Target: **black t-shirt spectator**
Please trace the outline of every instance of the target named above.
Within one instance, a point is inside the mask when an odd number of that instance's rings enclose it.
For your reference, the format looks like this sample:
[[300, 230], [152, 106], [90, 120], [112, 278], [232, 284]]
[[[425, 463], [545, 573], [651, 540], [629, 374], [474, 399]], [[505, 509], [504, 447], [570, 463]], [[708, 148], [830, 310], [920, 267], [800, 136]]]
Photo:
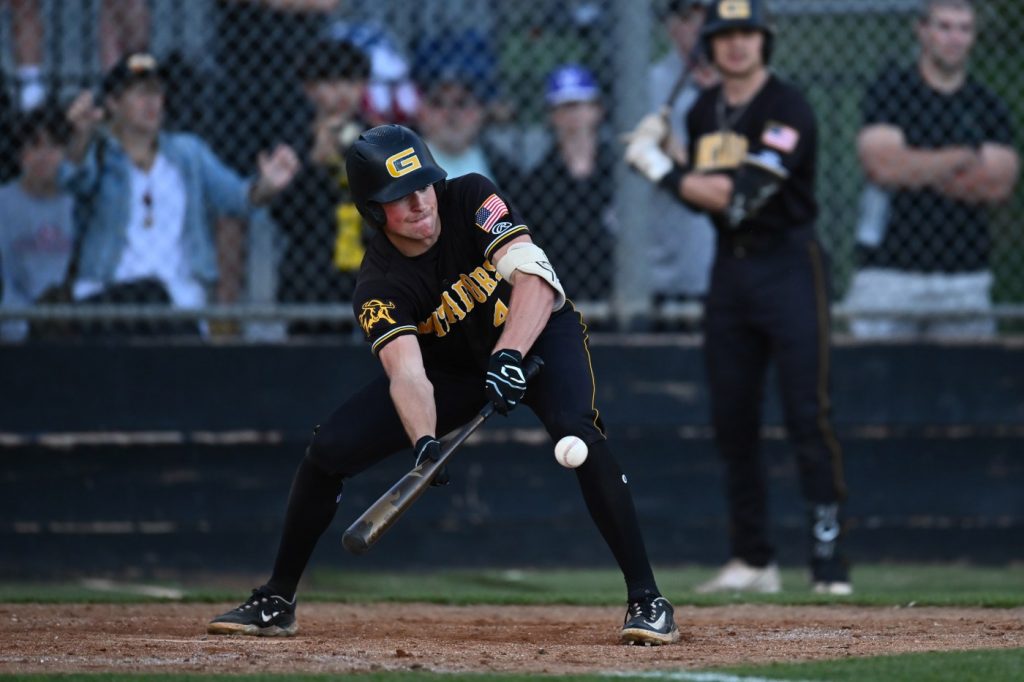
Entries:
[[554, 145], [534, 169], [516, 180], [513, 194], [522, 199], [520, 206], [529, 223], [535, 239], [549, 257], [569, 298], [577, 301], [607, 299], [611, 293], [613, 254], [613, 212], [615, 155], [607, 145], [600, 145], [593, 173], [585, 177], [574, 177]]
[[[996, 95], [969, 75], [962, 87], [952, 93], [941, 93], [929, 87], [915, 67], [907, 69], [887, 69], [869, 89], [863, 104], [864, 125], [885, 124], [901, 128], [908, 146], [920, 149], [935, 149], [948, 146], [979, 147], [986, 142], [1012, 146], [1013, 130], [1007, 105]], [[984, 206], [957, 201], [928, 188], [892, 191], [885, 236], [878, 248], [863, 250], [864, 265], [922, 272], [960, 272], [988, 269], [991, 244], [988, 226], [988, 211]]]

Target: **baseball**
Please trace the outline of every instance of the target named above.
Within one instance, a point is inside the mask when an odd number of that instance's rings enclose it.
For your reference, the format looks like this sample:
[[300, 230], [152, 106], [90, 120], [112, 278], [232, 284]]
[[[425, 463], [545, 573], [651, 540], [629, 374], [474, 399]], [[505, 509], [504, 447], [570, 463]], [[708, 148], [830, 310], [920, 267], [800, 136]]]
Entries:
[[584, 463], [588, 455], [588, 448], [585, 442], [578, 437], [570, 435], [559, 440], [555, 446], [555, 457], [559, 464], [567, 468], [574, 468], [578, 467]]

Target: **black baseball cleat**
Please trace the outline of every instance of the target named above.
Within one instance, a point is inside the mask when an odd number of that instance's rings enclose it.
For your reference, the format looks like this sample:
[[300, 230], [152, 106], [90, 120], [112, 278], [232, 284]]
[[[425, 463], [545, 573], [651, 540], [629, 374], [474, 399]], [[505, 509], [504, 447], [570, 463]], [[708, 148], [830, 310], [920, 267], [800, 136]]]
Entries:
[[208, 634], [267, 636], [291, 636], [296, 634], [298, 629], [295, 613], [296, 599], [289, 602], [280, 596], [268, 594], [263, 588], [253, 589], [251, 597], [242, 605], [215, 618], [207, 625]]
[[628, 644], [634, 644], [647, 646], [668, 644], [678, 641], [680, 634], [674, 621], [674, 608], [666, 598], [651, 594], [628, 604], [625, 620], [621, 634], [621, 642]]

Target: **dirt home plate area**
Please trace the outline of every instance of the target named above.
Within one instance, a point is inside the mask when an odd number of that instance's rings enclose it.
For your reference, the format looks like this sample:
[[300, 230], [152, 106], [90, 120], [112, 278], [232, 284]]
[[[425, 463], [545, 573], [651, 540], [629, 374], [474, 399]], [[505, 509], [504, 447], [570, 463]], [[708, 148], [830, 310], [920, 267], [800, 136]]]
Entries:
[[1024, 609], [812, 607], [750, 605], [698, 608], [685, 606], [676, 611], [683, 639], [677, 644], [655, 649], [617, 645], [617, 627], [624, 609], [605, 607], [535, 606], [444, 606], [420, 604], [377, 604], [367, 605], [312, 603], [299, 606], [300, 633], [294, 638], [223, 637], [206, 635], [204, 625], [211, 616], [230, 608], [231, 604], [62, 605], [0, 604], [0, 673], [67, 673], [71, 672], [336, 673], [395, 670], [425, 670], [443, 672], [512, 672], [553, 674], [698, 669], [734, 664], [844, 658], [913, 652], [1024, 647]]

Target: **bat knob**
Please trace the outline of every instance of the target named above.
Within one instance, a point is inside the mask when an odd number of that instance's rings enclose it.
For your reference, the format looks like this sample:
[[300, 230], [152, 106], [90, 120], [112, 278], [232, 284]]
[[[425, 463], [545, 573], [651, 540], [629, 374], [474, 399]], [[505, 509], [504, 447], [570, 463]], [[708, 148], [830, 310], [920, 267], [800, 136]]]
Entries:
[[343, 534], [343, 545], [350, 553], [357, 555], [362, 555], [369, 549], [369, 545], [365, 538], [358, 533], [348, 530]]

